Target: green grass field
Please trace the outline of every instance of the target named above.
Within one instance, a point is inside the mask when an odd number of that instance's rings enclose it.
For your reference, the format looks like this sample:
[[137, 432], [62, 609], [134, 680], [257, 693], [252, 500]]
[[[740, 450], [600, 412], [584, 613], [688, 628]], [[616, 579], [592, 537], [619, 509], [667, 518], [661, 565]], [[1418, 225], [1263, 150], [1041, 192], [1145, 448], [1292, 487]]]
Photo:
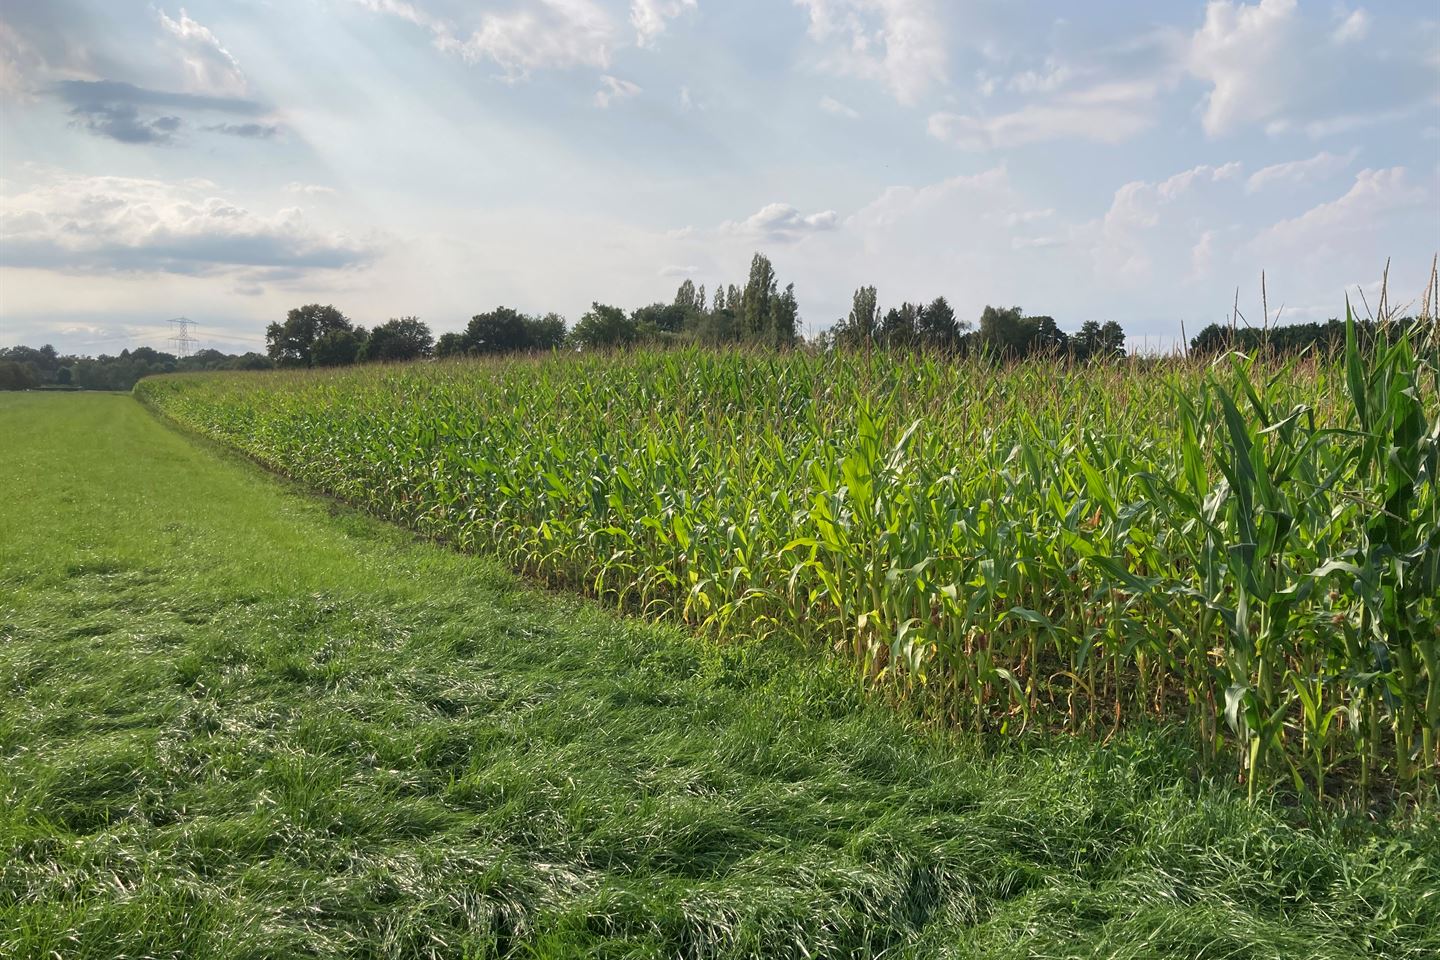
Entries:
[[1440, 946], [1440, 827], [1431, 810], [1401, 810], [1382, 823], [1313, 808], [1246, 803], [1242, 788], [1197, 777], [1188, 739], [1136, 725], [1106, 746], [1081, 738], [1023, 737], [996, 748], [912, 728], [894, 711], [863, 701], [847, 671], [776, 637], [742, 646], [720, 646], [521, 584], [492, 560], [462, 555], [283, 485], [244, 461], [170, 430], [126, 395], [0, 395], [0, 955], [7, 958], [540, 957], [1436, 957]]

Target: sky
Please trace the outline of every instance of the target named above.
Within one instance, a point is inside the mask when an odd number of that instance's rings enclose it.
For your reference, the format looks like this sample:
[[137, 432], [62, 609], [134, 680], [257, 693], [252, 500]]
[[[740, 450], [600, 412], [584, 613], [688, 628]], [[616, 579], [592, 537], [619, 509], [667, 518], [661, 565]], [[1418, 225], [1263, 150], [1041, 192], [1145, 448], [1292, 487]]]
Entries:
[[1054, 316], [1064, 330], [1110, 319], [1157, 344], [1227, 318], [1236, 302], [1247, 323], [1262, 323], [1262, 270], [1271, 323], [1342, 316], [1347, 295], [1374, 303], [1388, 259], [1391, 302], [1418, 299], [1440, 244], [1440, 9], [1434, 2], [1059, 0], [316, 0], [0, 0], [0, 340], [95, 354], [164, 343], [170, 317], [194, 319], [202, 347], [262, 351], [264, 327], [301, 303], [333, 303], [360, 325], [417, 314], [439, 335], [498, 305], [578, 319], [594, 300], [629, 307], [672, 299], [680, 282], [743, 284], [753, 252], [766, 252], [783, 283], [794, 282], [804, 325], [812, 334], [844, 316], [856, 286], [877, 285], [883, 307], [945, 295], [965, 320], [992, 303]]

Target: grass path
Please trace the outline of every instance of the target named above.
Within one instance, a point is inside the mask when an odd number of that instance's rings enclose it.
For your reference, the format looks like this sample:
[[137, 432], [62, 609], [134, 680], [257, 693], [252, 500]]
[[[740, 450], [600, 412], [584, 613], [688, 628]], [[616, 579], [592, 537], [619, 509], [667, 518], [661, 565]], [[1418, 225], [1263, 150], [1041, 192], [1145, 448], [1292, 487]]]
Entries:
[[1328, 820], [1300, 829], [1280, 811], [1248, 808], [1231, 788], [1189, 786], [1183, 750], [1155, 734], [1101, 748], [1076, 743], [1009, 748], [997, 754], [918, 736], [888, 711], [863, 703], [816, 657], [775, 646], [722, 650], [524, 586], [485, 559], [461, 556], [291, 489], [240, 462], [170, 431], [125, 395], [0, 395], [0, 957], [279, 957], [1434, 957], [1440, 952], [1440, 830], [1433, 817], [1412, 813], [1384, 826]]

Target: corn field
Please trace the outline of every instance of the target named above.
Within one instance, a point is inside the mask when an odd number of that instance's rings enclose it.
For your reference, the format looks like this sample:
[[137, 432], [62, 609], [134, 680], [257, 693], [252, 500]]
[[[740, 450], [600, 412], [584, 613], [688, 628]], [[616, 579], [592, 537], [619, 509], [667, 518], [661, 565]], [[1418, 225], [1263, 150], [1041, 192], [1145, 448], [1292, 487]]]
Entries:
[[781, 630], [854, 657], [860, 681], [959, 727], [1010, 737], [1041, 728], [1102, 736], [1128, 722], [1184, 723], [1215, 767], [1243, 778], [1252, 797], [1277, 790], [1308, 795], [1434, 794], [1440, 774], [1440, 376], [1431, 330], [1362, 349], [1352, 331], [1345, 358], [1272, 364], [1235, 355], [1208, 366], [1180, 359], [1086, 366], [1041, 362], [1002, 367], [930, 356], [681, 351], [267, 374], [184, 375], [141, 381], [136, 393], [164, 415], [310, 486], [469, 550], [494, 553], [527, 576], [585, 592], [645, 617], [672, 619], [732, 641]]

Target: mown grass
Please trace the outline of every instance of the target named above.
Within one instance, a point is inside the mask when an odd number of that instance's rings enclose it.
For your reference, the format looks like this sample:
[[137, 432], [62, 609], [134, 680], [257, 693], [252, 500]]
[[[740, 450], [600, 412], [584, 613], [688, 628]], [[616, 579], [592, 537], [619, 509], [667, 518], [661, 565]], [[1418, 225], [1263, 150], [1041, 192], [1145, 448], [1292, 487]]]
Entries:
[[857, 695], [842, 670], [779, 641], [720, 647], [520, 585], [494, 561], [459, 555], [347, 510], [296, 494], [253, 468], [165, 429], [127, 396], [0, 397], [0, 957], [1431, 957], [1440, 953], [1440, 828], [1425, 811], [1407, 810], [1382, 823], [1247, 802], [1233, 785], [1196, 780], [1187, 738], [1136, 728], [1107, 745], [1026, 737], [992, 753], [978, 743], [923, 733]]

